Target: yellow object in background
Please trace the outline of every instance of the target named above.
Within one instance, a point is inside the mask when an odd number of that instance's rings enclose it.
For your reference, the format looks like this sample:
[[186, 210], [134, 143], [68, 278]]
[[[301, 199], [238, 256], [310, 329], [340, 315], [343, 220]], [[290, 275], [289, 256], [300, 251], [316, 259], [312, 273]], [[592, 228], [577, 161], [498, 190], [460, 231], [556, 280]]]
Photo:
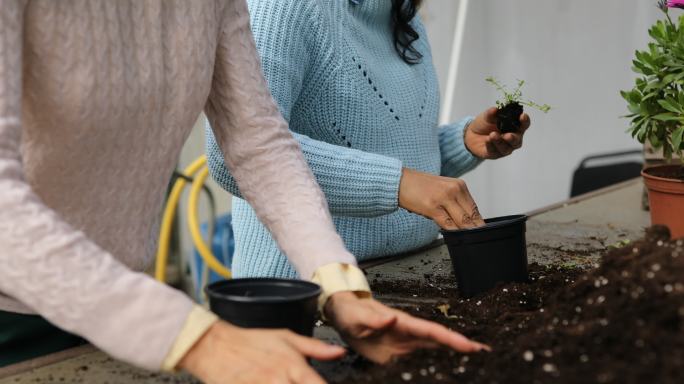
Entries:
[[[190, 193], [188, 208], [188, 224], [193, 243], [206, 265], [224, 278], [231, 278], [231, 273], [213, 254], [202, 238], [199, 225], [198, 213], [199, 194], [208, 175], [205, 156], [201, 156], [182, 171], [183, 175], [189, 178], [195, 176]], [[158, 281], [165, 282], [165, 273], [168, 260], [172, 227], [173, 222], [182, 193], [187, 183], [186, 179], [178, 178], [173, 187], [166, 204], [160, 229], [159, 241], [155, 269], [155, 277]]]

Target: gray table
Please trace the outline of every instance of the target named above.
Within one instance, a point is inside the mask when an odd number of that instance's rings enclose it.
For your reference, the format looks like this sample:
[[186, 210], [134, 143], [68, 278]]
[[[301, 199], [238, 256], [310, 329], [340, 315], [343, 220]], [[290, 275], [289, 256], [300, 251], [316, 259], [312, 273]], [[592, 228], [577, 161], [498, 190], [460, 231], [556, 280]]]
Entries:
[[[635, 239], [641, 236], [644, 227], [649, 225], [648, 213], [641, 210], [642, 184], [640, 178], [612, 187], [531, 212], [527, 227], [528, 253], [529, 261], [544, 264], [591, 264], [596, 262], [598, 256], [607, 246], [626, 239]], [[147, 372], [115, 360], [92, 347], [86, 346], [16, 365], [0, 369], [0, 384], [19, 383], [175, 383], [195, 383], [188, 375], [165, 375]], [[452, 273], [448, 253], [439, 240], [429, 247], [407, 254], [370, 262], [362, 265], [371, 281], [378, 279], [425, 280], [426, 273], [432, 279], [448, 282]], [[326, 327], [318, 327], [315, 332], [318, 338], [334, 342], [340, 342], [334, 331]], [[328, 364], [315, 366], [328, 375], [335, 375], [335, 370], [341, 367]], [[401, 304], [390, 297], [377, 298], [391, 304]], [[422, 302], [429, 302], [431, 298], [415, 298]]]

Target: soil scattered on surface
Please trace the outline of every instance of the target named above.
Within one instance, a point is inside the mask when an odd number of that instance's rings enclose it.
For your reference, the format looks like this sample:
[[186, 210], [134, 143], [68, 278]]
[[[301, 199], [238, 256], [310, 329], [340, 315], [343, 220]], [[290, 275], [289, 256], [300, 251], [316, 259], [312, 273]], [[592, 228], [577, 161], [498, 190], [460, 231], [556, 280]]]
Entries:
[[[360, 358], [352, 359], [345, 371], [350, 372], [346, 379], [336, 383], [643, 383], [684, 383], [684, 240], [670, 241], [667, 228], [655, 227], [648, 230], [644, 239], [607, 252], [598, 266], [588, 271], [576, 268], [530, 265], [530, 283], [501, 285], [486, 294], [467, 300], [459, 299], [450, 288], [416, 287], [414, 282], [384, 284], [374, 289], [384, 294], [408, 299], [402, 308], [418, 316], [437, 321], [474, 339], [491, 345], [494, 352], [468, 355], [459, 354], [452, 351], [420, 351], [386, 366], [376, 366]], [[437, 305], [421, 303], [409, 300], [417, 294], [443, 298]]]

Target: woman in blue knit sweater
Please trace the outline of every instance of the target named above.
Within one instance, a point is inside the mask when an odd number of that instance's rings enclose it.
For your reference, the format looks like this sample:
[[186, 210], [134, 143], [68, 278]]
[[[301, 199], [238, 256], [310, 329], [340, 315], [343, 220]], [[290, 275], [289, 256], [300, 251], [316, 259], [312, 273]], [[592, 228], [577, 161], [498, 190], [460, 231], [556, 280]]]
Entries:
[[[464, 182], [455, 178], [476, 167], [482, 160], [504, 157], [522, 145], [522, 134], [500, 135], [496, 129], [495, 109], [491, 108], [475, 118], [468, 118], [442, 126], [438, 126], [439, 90], [424, 27], [416, 14], [420, 0], [249, 0], [252, 27], [270, 89], [327, 198], [337, 228], [348, 248], [360, 260], [400, 253], [426, 245], [436, 238], [440, 226], [447, 229], [471, 227], [484, 224]], [[296, 278], [296, 273], [248, 204], [241, 199], [235, 182], [225, 166], [221, 151], [207, 128], [208, 163], [214, 179], [224, 188], [238, 197], [233, 200], [233, 220], [236, 242], [236, 251], [232, 267], [235, 277], [264, 276]], [[522, 115], [523, 129], [529, 128], [529, 117]]]

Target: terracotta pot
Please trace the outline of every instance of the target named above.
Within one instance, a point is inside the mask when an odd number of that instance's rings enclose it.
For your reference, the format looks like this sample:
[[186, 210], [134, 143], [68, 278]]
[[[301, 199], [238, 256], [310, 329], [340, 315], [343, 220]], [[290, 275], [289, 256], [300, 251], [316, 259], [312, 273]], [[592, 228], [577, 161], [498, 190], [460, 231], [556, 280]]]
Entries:
[[647, 168], [641, 172], [648, 190], [652, 225], [658, 224], [664, 225], [669, 227], [673, 238], [684, 238], [684, 181], [676, 179], [654, 176], [653, 173], [657, 174], [663, 171], [674, 170], [681, 166], [677, 165], [666, 165]]

